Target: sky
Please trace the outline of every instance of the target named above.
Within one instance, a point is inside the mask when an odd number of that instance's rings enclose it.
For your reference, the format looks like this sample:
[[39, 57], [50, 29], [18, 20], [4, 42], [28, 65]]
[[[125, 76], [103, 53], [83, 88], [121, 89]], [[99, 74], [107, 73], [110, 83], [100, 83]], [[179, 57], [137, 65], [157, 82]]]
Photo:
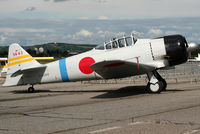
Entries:
[[49, 42], [81, 43], [84, 44], [100, 44], [108, 40], [114, 36], [117, 36], [133, 32], [140, 38], [150, 38], [172, 34], [180, 34], [185, 35], [188, 41], [200, 42], [200, 7], [199, 9], [200, 1], [198, 0], [0, 0], [0, 45], [8, 45], [15, 42], [20, 43], [23, 45], [30, 45], [41, 44]]
[[52, 18], [56, 19], [60, 18], [69, 19], [125, 19], [146, 18], [150, 18], [173, 17], [194, 17], [199, 16], [200, 10], [199, 6], [200, 2], [199, 0], [0, 0], [0, 17], [3, 18], [9, 17], [30, 18]]

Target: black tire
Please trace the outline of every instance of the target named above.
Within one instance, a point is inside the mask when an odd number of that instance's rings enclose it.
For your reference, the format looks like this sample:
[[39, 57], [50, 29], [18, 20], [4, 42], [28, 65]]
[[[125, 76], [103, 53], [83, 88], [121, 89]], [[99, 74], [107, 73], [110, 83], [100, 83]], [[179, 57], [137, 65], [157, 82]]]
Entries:
[[29, 87], [28, 89], [28, 93], [33, 93], [34, 92], [34, 88], [33, 87]]
[[162, 91], [166, 91], [167, 85], [167, 83], [165, 79], [163, 79], [161, 80], [163, 87]]
[[163, 86], [161, 87], [163, 87], [162, 91], [166, 91], [167, 85], [166, 80], [162, 78], [160, 74], [156, 71], [155, 70], [155, 74], [158, 79], [162, 84]]
[[148, 82], [147, 87], [147, 91], [150, 93], [158, 94], [162, 91], [163, 87], [163, 83], [159, 81], [155, 84]]

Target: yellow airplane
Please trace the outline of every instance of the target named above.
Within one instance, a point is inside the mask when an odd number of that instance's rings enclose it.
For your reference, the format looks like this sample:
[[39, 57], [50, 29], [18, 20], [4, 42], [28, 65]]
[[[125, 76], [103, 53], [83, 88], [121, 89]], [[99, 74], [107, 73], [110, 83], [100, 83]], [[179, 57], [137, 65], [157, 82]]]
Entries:
[[[8, 64], [8, 58], [0, 58], [0, 77], [6, 77], [6, 75], [8, 67], [7, 62]], [[55, 58], [53, 57], [33, 57], [34, 59], [39, 61], [40, 59], [40, 61], [45, 60], [52, 60]]]

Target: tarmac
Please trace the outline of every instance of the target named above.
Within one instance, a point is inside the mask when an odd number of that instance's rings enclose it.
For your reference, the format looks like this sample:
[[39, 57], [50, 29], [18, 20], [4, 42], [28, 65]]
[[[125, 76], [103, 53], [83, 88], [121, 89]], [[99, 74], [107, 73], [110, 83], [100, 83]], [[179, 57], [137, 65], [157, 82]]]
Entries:
[[199, 80], [194, 82], [190, 80], [182, 82], [175, 82], [171, 79], [167, 79], [168, 84], [167, 91], [160, 94], [150, 94], [146, 93], [146, 82], [139, 80], [132, 83], [128, 80], [124, 81], [106, 82], [75, 82], [35, 85], [36, 93], [27, 93], [28, 86], [8, 87], [0, 87], [0, 134], [132, 134], [200, 134], [200, 84]]

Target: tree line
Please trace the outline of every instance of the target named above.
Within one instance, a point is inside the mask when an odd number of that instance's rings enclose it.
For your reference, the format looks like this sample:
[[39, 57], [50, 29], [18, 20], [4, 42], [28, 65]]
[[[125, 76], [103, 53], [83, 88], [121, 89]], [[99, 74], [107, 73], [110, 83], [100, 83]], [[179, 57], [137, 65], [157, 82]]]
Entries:
[[[41, 45], [27, 46], [23, 46], [23, 47], [28, 53], [34, 57], [52, 57], [57, 58], [68, 57], [72, 55], [84, 52], [92, 49], [95, 45], [75, 44], [57, 43], [50, 43]], [[8, 57], [8, 46], [0, 46], [0, 57]]]

